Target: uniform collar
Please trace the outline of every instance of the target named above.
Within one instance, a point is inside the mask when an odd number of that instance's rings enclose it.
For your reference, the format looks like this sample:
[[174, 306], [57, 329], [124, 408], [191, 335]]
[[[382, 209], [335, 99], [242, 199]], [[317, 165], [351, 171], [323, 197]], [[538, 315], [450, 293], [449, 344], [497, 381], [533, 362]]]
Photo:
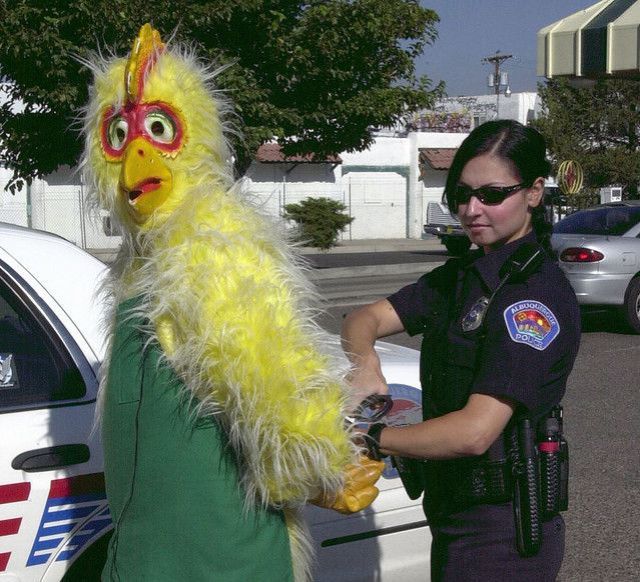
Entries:
[[481, 249], [470, 253], [468, 268], [474, 268], [490, 291], [494, 291], [500, 281], [499, 271], [505, 262], [522, 244], [529, 243], [537, 243], [536, 234], [532, 231], [526, 235], [499, 248], [487, 254]]

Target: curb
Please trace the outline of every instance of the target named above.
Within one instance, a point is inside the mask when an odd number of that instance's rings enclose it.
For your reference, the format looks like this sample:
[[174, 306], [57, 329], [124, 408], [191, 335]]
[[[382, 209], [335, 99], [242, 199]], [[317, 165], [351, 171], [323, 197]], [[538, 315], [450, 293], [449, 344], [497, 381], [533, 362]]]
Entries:
[[[444, 248], [437, 238], [433, 239], [377, 239], [362, 241], [351, 241], [343, 243], [324, 251], [314, 247], [294, 247], [294, 252], [300, 256], [312, 255], [374, 253], [383, 252], [426, 252], [440, 250]], [[117, 254], [117, 249], [105, 249], [87, 249], [88, 252], [101, 261], [108, 264], [114, 261]]]
[[345, 254], [360, 253], [383, 252], [402, 252], [443, 250], [444, 246], [435, 236], [434, 239], [374, 239], [342, 242], [337, 245], [326, 250], [319, 249], [314, 247], [296, 247], [298, 253], [302, 255], [315, 254]]

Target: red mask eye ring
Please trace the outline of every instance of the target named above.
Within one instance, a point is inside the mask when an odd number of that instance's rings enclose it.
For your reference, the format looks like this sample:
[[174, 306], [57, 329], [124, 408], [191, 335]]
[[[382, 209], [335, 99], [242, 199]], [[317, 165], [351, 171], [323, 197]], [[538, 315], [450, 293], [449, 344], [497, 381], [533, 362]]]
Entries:
[[169, 145], [173, 143], [176, 137], [176, 123], [173, 117], [163, 110], [159, 109], [147, 111], [144, 120], [144, 126], [145, 132], [150, 139], [161, 144]]
[[155, 147], [164, 152], [174, 155], [181, 148], [184, 135], [180, 118], [167, 103], [138, 104], [129, 106], [116, 112], [113, 107], [104, 111], [101, 127], [101, 142], [102, 148], [107, 157], [115, 160], [119, 159], [128, 144], [137, 137], [142, 137], [148, 141]]
[[149, 141], [156, 147], [161, 150], [168, 153], [175, 153], [182, 147], [184, 133], [182, 121], [177, 113], [168, 105], [164, 103], [157, 102], [140, 106], [138, 119], [137, 130]]
[[129, 140], [130, 126], [126, 115], [122, 112], [116, 113], [113, 108], [108, 108], [104, 113], [101, 125], [101, 143], [103, 151], [111, 158], [119, 158]]

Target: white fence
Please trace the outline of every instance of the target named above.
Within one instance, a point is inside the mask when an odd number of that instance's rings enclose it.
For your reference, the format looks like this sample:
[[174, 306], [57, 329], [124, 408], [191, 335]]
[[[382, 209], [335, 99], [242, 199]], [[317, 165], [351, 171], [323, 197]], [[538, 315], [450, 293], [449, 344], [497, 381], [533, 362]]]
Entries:
[[[281, 217], [286, 204], [299, 202], [309, 197], [325, 197], [342, 202], [346, 208], [345, 212], [355, 219], [340, 236], [342, 240], [373, 238], [405, 238], [407, 230], [407, 178], [392, 172], [352, 172], [343, 176], [341, 182], [250, 182], [248, 195], [269, 215]], [[3, 189], [10, 176], [8, 170], [0, 169], [0, 221], [7, 222], [51, 232], [62, 236], [80, 247], [90, 251], [114, 250], [120, 245], [120, 236], [110, 231], [109, 217], [104, 213], [98, 216], [92, 216], [85, 206], [83, 187], [79, 184], [49, 183], [43, 180], [36, 180], [31, 186], [13, 194]]]
[[249, 189], [256, 202], [264, 211], [273, 216], [283, 216], [285, 205], [299, 202], [310, 197], [325, 197], [342, 202], [346, 208], [345, 212], [355, 219], [340, 236], [342, 240], [393, 238], [405, 238], [407, 230], [407, 210], [406, 206], [407, 190], [406, 179], [401, 175], [391, 172], [352, 172], [344, 175], [340, 184], [316, 182], [250, 182]]
[[404, 238], [407, 232], [407, 188], [406, 179], [401, 175], [391, 172], [354, 172], [346, 174], [343, 178], [343, 185], [348, 213], [356, 219], [348, 226], [347, 237], [354, 240], [363, 239]]
[[89, 250], [109, 250], [117, 248], [120, 243], [120, 237], [111, 235], [105, 232], [105, 224], [109, 225], [107, 217], [102, 215], [94, 216], [85, 208], [83, 186], [70, 184], [62, 185], [50, 184], [38, 179], [29, 187], [25, 186], [14, 194], [4, 190], [3, 185], [9, 179], [5, 170], [0, 170], [0, 221], [50, 232], [61, 236], [82, 248]]

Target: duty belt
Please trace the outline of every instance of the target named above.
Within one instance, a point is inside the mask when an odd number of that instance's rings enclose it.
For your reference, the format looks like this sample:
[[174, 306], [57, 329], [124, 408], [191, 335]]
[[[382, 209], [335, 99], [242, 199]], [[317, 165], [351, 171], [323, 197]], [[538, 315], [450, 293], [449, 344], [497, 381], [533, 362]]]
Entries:
[[458, 475], [459, 483], [454, 490], [454, 498], [459, 498], [460, 502], [469, 501], [475, 503], [501, 503], [510, 499], [513, 491], [513, 484], [511, 464], [507, 459], [499, 461], [477, 461], [464, 468]]
[[497, 460], [461, 459], [454, 461], [425, 461], [421, 462], [425, 488], [425, 501], [428, 505], [429, 513], [433, 516], [456, 512], [477, 504], [495, 504], [509, 502], [513, 497], [513, 475], [512, 464], [509, 459]]

